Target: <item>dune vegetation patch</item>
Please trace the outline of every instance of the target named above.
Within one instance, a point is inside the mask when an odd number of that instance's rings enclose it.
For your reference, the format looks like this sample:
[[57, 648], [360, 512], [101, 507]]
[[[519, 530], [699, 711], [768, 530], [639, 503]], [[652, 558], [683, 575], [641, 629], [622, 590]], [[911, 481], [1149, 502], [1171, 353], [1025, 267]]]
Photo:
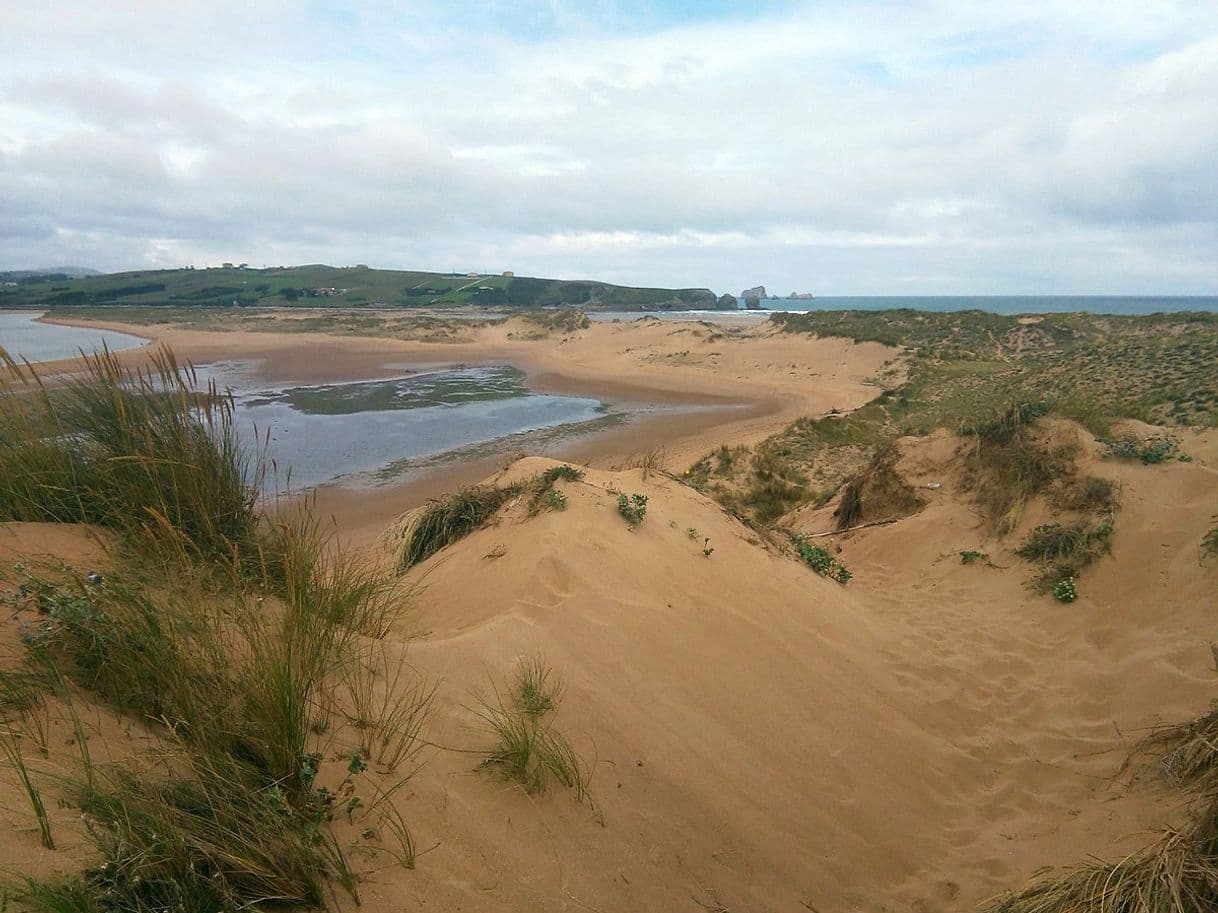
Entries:
[[492, 683], [491, 696], [479, 696], [476, 712], [493, 742], [480, 766], [516, 783], [529, 795], [543, 794], [553, 782], [572, 791], [579, 800], [595, 805], [589, 791], [591, 771], [580, 755], [554, 726], [553, 716], [561, 700], [562, 688], [558, 677], [539, 655], [519, 659], [514, 675], [506, 689]]
[[510, 501], [527, 496], [529, 514], [534, 515], [544, 509], [563, 510], [567, 504], [566, 496], [554, 486], [560, 481], [577, 482], [583, 478], [583, 471], [573, 466], [561, 465], [546, 470], [531, 478], [500, 486], [496, 484], [468, 486], [402, 515], [383, 535], [395, 548], [394, 568], [399, 575], [453, 543], [488, 525], [500, 509]]
[[[307, 508], [270, 517], [261, 514], [251, 481], [260, 478], [260, 458], [237, 445], [228, 401], [213, 390], [194, 392], [192, 374], [167, 352], [156, 355], [151, 372], [124, 369], [106, 353], [87, 360], [82, 374], [57, 385], [44, 384], [32, 370], [11, 365], [0, 395], [0, 518], [98, 524], [115, 530], [119, 543], [104, 576], [23, 564], [3, 572], [6, 608], [26, 625], [20, 654], [0, 671], [0, 707], [7, 760], [20, 772], [46, 846], [54, 842], [41, 793], [53, 786], [59, 802], [78, 808], [97, 861], [81, 872], [47, 879], [25, 878], [6, 886], [10, 903], [30, 911], [235, 910], [271, 905], [324, 906], [338, 889], [358, 900], [358, 876], [330, 823], [339, 816], [373, 834], [392, 864], [413, 865], [414, 838], [392, 803], [385, 800], [412, 771], [391, 772], [414, 755], [433, 691], [409, 671], [368, 716], [367, 729], [336, 725], [348, 711], [334, 700], [403, 608], [405, 596], [397, 583], [341, 550]], [[74, 703], [102, 704], [149, 735], [148, 756], [96, 763]], [[40, 784], [24, 757], [29, 748], [46, 750], [46, 712], [52, 702], [68, 709], [80, 758], [71, 768]], [[369, 762], [374, 751], [383, 765], [374, 777]]]
[[890, 445], [878, 451], [865, 469], [845, 485], [839, 505], [834, 512], [837, 529], [843, 531], [865, 522], [877, 522], [909, 516], [922, 508], [924, 501], [900, 476], [896, 469], [899, 454], [895, 446]]
[[[777, 331], [879, 343], [904, 348], [897, 370], [876, 376], [877, 396], [851, 413], [804, 417], [752, 448], [724, 446], [693, 463], [681, 478], [749, 522], [765, 525], [804, 504], [822, 505], [867, 468], [878, 453], [903, 435], [922, 436], [942, 427], [973, 439], [973, 476], [994, 530], [1011, 528], [1028, 497], [1042, 491], [1060, 468], [1057, 453], [1038, 447], [1028, 428], [1038, 417], [1051, 414], [1075, 421], [1102, 440], [1110, 437], [1112, 421], [1124, 417], [1179, 426], [1218, 427], [1218, 394], [1211, 379], [1218, 374], [1218, 316], [1201, 312], [1127, 317], [1080, 314], [1045, 314], [1031, 324], [1018, 317], [975, 311], [940, 313], [904, 309], [887, 311], [821, 311], [771, 314], [770, 323]], [[1140, 460], [1144, 445], [1139, 442], [1132, 455]], [[1148, 452], [1156, 460], [1161, 445], [1153, 445]]]
[[991, 529], [1000, 535], [1010, 532], [1017, 524], [1031, 498], [1046, 491], [1052, 484], [1073, 472], [1074, 445], [1070, 443], [1054, 444], [1035, 425], [1036, 420], [1050, 412], [1047, 404], [1036, 402], [1016, 402], [983, 419], [964, 428], [966, 443], [963, 451], [965, 488], [971, 490]]
[[794, 549], [799, 558], [820, 576], [828, 577], [843, 585], [847, 584], [853, 576], [852, 572], [842, 563], [826, 547], [815, 545], [807, 538], [803, 536], [793, 536], [791, 540]]
[[1213, 792], [1218, 770], [1218, 712], [1212, 710], [1197, 720], [1155, 731], [1135, 749], [1135, 754], [1155, 757], [1168, 784], [1185, 792], [1190, 805], [1183, 825], [1162, 831], [1152, 843], [1113, 863], [1093, 858], [1075, 867], [1044, 870], [1034, 875], [1025, 886], [994, 898], [982, 906], [981, 913], [1207, 913], [1218, 908], [1218, 805]]
[[1095, 523], [1082, 522], [1066, 525], [1059, 523], [1042, 524], [1033, 529], [1015, 551], [1021, 558], [1039, 565], [1040, 569], [1030, 581], [1031, 587], [1038, 593], [1050, 593], [1061, 602], [1072, 602], [1078, 597], [1077, 582], [1083, 570], [1101, 556], [1110, 552], [1113, 527], [1111, 522]]
[[81, 373], [50, 386], [31, 368], [6, 361], [0, 365], [0, 520], [89, 523], [115, 529], [129, 542], [136, 536], [148, 548], [184, 548], [202, 558], [254, 557], [261, 547], [256, 492], [262, 473], [256, 457], [240, 448], [232, 422], [233, 402], [211, 383], [201, 390], [191, 367], [179, 365], [170, 351], [153, 352], [149, 368], [125, 368], [115, 355], [105, 352], [85, 357]]

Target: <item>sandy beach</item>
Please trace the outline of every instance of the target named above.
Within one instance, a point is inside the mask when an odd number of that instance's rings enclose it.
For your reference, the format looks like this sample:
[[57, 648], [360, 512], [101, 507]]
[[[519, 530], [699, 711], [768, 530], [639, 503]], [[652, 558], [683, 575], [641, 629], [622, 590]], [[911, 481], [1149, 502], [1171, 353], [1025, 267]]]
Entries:
[[[607, 469], [656, 454], [664, 467], [678, 472], [720, 444], [753, 444], [802, 416], [856, 408], [880, 392], [872, 378], [899, 355], [895, 348], [840, 339], [812, 339], [775, 333], [766, 326], [663, 321], [646, 317], [621, 323], [597, 322], [574, 333], [555, 332], [535, 338], [536, 330], [522, 319], [469, 330], [464, 341], [436, 343], [394, 339], [293, 332], [221, 332], [139, 324], [63, 321], [141, 335], [151, 340], [150, 347], [120, 353], [126, 363], [140, 363], [155, 346], [165, 345], [181, 359], [201, 364], [217, 361], [248, 361], [253, 378], [266, 382], [333, 383], [398, 376], [405, 370], [426, 370], [457, 365], [509, 364], [524, 371], [535, 391], [590, 396], [612, 403], [646, 403], [676, 407], [561, 444], [550, 456]], [[340, 529], [356, 543], [366, 544], [400, 512], [433, 496], [484, 478], [504, 463], [505, 455], [499, 454], [440, 467], [391, 489], [363, 490], [324, 485], [316, 494], [321, 512], [336, 517]], [[56, 364], [55, 369], [70, 370], [69, 362]], [[699, 407], [682, 413], [680, 406]]]

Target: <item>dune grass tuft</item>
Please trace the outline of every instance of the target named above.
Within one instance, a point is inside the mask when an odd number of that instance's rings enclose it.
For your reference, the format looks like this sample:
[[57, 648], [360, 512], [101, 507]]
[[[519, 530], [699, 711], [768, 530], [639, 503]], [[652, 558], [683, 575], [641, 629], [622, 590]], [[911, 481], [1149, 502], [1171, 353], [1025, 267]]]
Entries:
[[961, 431], [972, 440], [964, 482], [974, 492], [991, 528], [1003, 535], [1015, 527], [1029, 499], [1045, 490], [1055, 481], [1070, 472], [1073, 462], [1073, 453], [1070, 447], [1052, 448], [1035, 434], [1035, 421], [1049, 412], [1048, 406], [1040, 402], [1015, 402], [992, 414], [986, 419], [966, 425]]
[[582, 759], [566, 738], [555, 729], [548, 715], [556, 710], [560, 695], [557, 679], [538, 655], [521, 661], [512, 692], [506, 694], [492, 684], [493, 698], [479, 697], [477, 714], [495, 740], [481, 766], [517, 783], [530, 795], [544, 794], [552, 781], [573, 791], [578, 799], [595, 805], [588, 789], [591, 775]]
[[516, 699], [521, 710], [531, 716], [538, 716], [552, 710], [556, 709], [561, 699], [562, 687], [558, 678], [540, 655], [534, 655], [519, 659], [516, 673], [515, 686]]
[[[152, 369], [126, 369], [108, 352], [86, 358], [81, 374], [56, 386], [43, 385], [32, 369], [10, 363], [0, 394], [0, 519], [88, 522], [115, 528], [125, 546], [102, 585], [67, 574], [50, 579], [19, 566], [23, 579], [10, 601], [36, 618], [24, 637], [25, 661], [0, 676], [0, 713], [29, 717], [44, 704], [43, 692], [58, 695], [71, 715], [84, 774], [63, 777], [69, 800], [81, 808], [102, 863], [79, 876], [22, 882], [11, 894], [22, 908], [34, 911], [208, 911], [321, 905], [337, 885], [355, 896], [355, 878], [327, 825], [337, 795], [318, 782], [332, 710], [329, 697], [358, 659], [365, 643], [386, 634], [405, 597], [397, 584], [341, 550], [308, 510], [266, 518], [256, 508], [260, 462], [248, 459], [233, 434], [231, 404], [213, 388], [196, 394], [193, 375], [166, 352], [154, 356]], [[139, 719], [158, 740], [160, 763], [149, 769], [136, 760], [95, 767], [65, 678], [125, 716]], [[410, 687], [390, 686], [378, 712], [380, 758], [390, 767], [412, 758], [432, 692], [410, 678]], [[408, 828], [381, 790], [382, 822], [401, 837], [405, 865], [414, 859]], [[31, 777], [26, 784], [36, 814], [46, 827], [36, 788]], [[344, 788], [367, 764], [353, 755]], [[361, 805], [353, 795], [345, 805], [349, 816]]]
[[394, 569], [401, 574], [446, 547], [484, 526], [503, 504], [520, 492], [517, 487], [470, 486], [436, 500], [403, 516], [389, 532], [389, 538], [399, 541], [400, 545]]
[[1215, 526], [1204, 535], [1201, 541], [1200, 547], [1203, 554], [1209, 556], [1218, 555], [1218, 526]]
[[11, 730], [0, 732], [0, 747], [9, 765], [17, 774], [24, 792], [34, 814], [39, 827], [41, 843], [47, 849], [55, 849], [49, 818], [39, 788], [35, 782], [27, 765], [20, 746], [19, 735]]
[[1142, 749], [1161, 756], [1161, 770], [1166, 781], [1173, 786], [1182, 787], [1196, 786], [1212, 791], [1218, 786], [1218, 703], [1208, 713], [1192, 721], [1156, 730], [1142, 745]]
[[144, 545], [192, 551], [207, 559], [255, 550], [259, 521], [255, 506], [263, 466], [257, 454], [248, 454], [238, 441], [233, 424], [232, 401], [212, 384], [201, 390], [192, 367], [180, 365], [167, 349], [152, 354], [149, 368], [128, 368], [109, 351], [84, 357], [80, 374], [47, 385], [32, 366], [16, 364], [0, 351], [0, 519], [91, 523], [115, 529], [129, 539], [137, 536]]
[[506, 485], [479, 485], [466, 487], [404, 514], [384, 533], [384, 538], [394, 544], [396, 555], [394, 565], [396, 573], [400, 575], [455, 542], [487, 525], [502, 506], [517, 497], [528, 494], [528, 514], [536, 514], [546, 507], [562, 510], [566, 503], [565, 496], [550, 499], [557, 481], [581, 481], [584, 476], [584, 471], [566, 464], [552, 467], [531, 478]]
[[1166, 832], [1152, 845], [1128, 856], [1116, 863], [1093, 861], [1068, 870], [1047, 870], [1033, 877], [1029, 884], [1017, 891], [995, 898], [983, 906], [982, 913], [1210, 913], [1218, 907], [1218, 842], [1214, 835], [1214, 815], [1211, 809], [1207, 819], [1191, 830]]

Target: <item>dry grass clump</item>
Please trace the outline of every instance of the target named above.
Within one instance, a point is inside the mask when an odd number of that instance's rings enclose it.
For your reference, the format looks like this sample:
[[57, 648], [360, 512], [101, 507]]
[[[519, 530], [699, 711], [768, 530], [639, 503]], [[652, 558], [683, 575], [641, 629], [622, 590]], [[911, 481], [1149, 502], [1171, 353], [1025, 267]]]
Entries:
[[551, 503], [546, 499], [558, 481], [580, 481], [584, 475], [582, 470], [566, 464], [552, 467], [530, 479], [503, 486], [493, 485], [478, 485], [466, 487], [404, 514], [385, 532], [384, 538], [395, 544], [396, 554], [394, 566], [399, 576], [444, 548], [487, 525], [502, 506], [518, 496], [529, 493], [529, 514], [535, 514]]
[[1181, 787], [1196, 786], [1212, 791], [1218, 784], [1218, 703], [1208, 713], [1193, 721], [1157, 730], [1142, 744], [1142, 749], [1161, 755], [1161, 771], [1166, 781], [1173, 786]]
[[[1104, 554], [1110, 552], [1113, 529], [1111, 522], [1105, 521], [1100, 523], [1083, 522], [1067, 525], [1056, 523], [1040, 525], [1031, 531], [1015, 552], [1021, 557], [1039, 564], [1043, 567], [1032, 580], [1031, 585], [1039, 593], [1053, 592], [1061, 598], [1056, 588], [1067, 581], [1075, 581], [1083, 570]], [[1076, 590], [1071, 597], [1061, 601], [1072, 601], [1077, 595]]]
[[973, 490], [992, 528], [1001, 535], [1015, 527], [1029, 498], [1046, 490], [1055, 481], [1071, 471], [1073, 452], [1071, 447], [1052, 447], [1035, 434], [1035, 421], [1049, 412], [1047, 404], [1036, 402], [1016, 402], [991, 415], [988, 419], [967, 425], [961, 431], [972, 439], [964, 483]]
[[835, 513], [838, 531], [847, 529], [867, 520], [893, 519], [908, 516], [918, 511], [924, 503], [914, 490], [901, 479], [895, 468], [899, 455], [895, 446], [888, 446], [877, 453], [865, 469], [847, 484]]
[[1072, 869], [1044, 870], [1036, 874], [1024, 888], [993, 899], [982, 907], [982, 913], [1206, 913], [1218, 909], [1218, 799], [1215, 792], [1218, 769], [1218, 704], [1209, 713], [1192, 722], [1159, 730], [1146, 739], [1137, 750], [1162, 755], [1161, 770], [1170, 785], [1197, 790], [1206, 798], [1198, 811], [1184, 827], [1163, 832], [1155, 842], [1115, 863], [1093, 860]]
[[1067, 480], [1061, 487], [1054, 500], [1056, 506], [1062, 509], [1081, 513], [1114, 514], [1119, 507], [1120, 487], [1115, 480], [1094, 476], [1084, 476]]
[[1067, 871], [1046, 870], [1034, 877], [1027, 886], [992, 900], [982, 907], [982, 913], [1210, 913], [1218, 908], [1218, 840], [1214, 835], [1215, 813], [1210, 809], [1206, 819], [1188, 831], [1168, 831], [1155, 843], [1113, 864], [1096, 860]]

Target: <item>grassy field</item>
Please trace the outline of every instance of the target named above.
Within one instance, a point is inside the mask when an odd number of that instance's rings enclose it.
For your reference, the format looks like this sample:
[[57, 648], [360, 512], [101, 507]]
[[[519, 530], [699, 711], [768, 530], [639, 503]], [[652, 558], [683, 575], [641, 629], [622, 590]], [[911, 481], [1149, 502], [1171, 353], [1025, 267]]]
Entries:
[[443, 307], [464, 306], [518, 308], [571, 306], [611, 309], [649, 309], [714, 307], [715, 295], [708, 289], [633, 288], [592, 281], [371, 269], [365, 266], [343, 267], [313, 265], [296, 267], [151, 270], [74, 278], [65, 276], [23, 276], [14, 285], [0, 286], [0, 308], [42, 308], [116, 305], [198, 307], [245, 307], [259, 305], [369, 307]]

